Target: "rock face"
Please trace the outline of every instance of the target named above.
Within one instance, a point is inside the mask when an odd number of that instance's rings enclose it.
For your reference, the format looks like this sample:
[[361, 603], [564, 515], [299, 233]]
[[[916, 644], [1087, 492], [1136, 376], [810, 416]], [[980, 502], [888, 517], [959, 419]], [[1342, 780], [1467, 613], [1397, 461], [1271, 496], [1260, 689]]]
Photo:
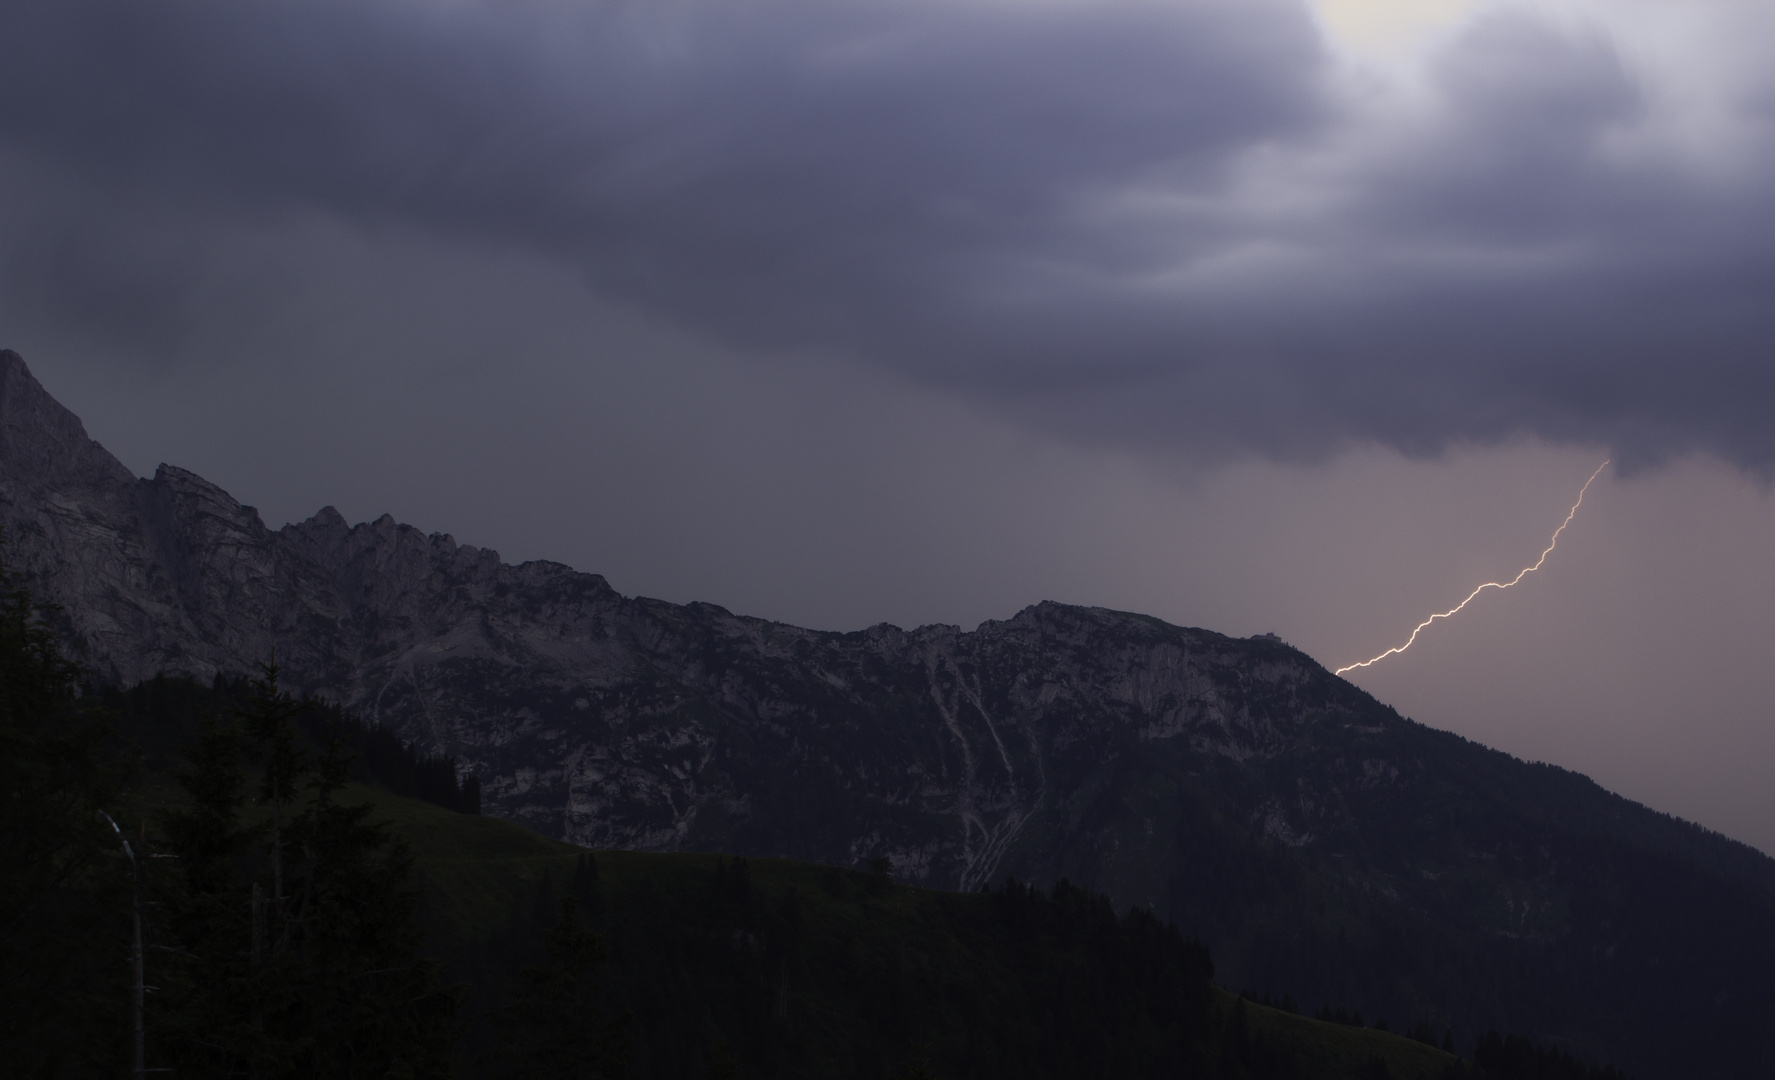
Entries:
[[139, 480], [87, 436], [78, 419], [45, 394], [15, 352], [0, 352], [0, 515], [7, 563], [60, 610], [58, 628], [98, 676], [125, 685], [163, 672], [201, 677], [248, 671], [275, 651], [290, 687], [333, 699], [474, 770], [488, 811], [591, 847], [718, 850], [846, 864], [886, 856], [902, 880], [966, 890], [1007, 873], [1044, 882], [1067, 876], [1126, 903], [1149, 904], [1208, 941], [1227, 981], [1454, 1027], [1466, 1038], [1489, 1025], [1528, 1032], [1653, 1075], [1774, 1076], [1775, 860], [1611, 795], [1571, 772], [1523, 763], [1404, 719], [1277, 639], [1236, 639], [1121, 612], [1044, 603], [970, 631], [948, 626], [828, 633], [617, 594], [602, 578], [543, 561], [509, 566], [493, 553], [383, 519], [351, 526], [332, 508], [275, 531], [216, 486], [170, 465]]
[[[784, 854], [843, 864], [886, 855], [905, 879], [969, 890], [998, 873], [1035, 816], [1064, 817], [1081, 784], [1118, 757], [1173, 743], [1189, 754], [1264, 759], [1369, 708], [1361, 694], [1278, 642], [1242, 642], [1116, 612], [1043, 604], [969, 633], [947, 626], [825, 634], [733, 615], [709, 604], [681, 606], [617, 595], [602, 578], [543, 561], [510, 567], [494, 553], [382, 519], [352, 527], [332, 508], [276, 531], [216, 486], [171, 465], [140, 481], [86, 435], [78, 419], [43, 392], [16, 353], [0, 353], [0, 509], [11, 562], [43, 597], [61, 605], [66, 636], [99, 676], [125, 685], [162, 673], [208, 677], [246, 671], [275, 653], [292, 687], [326, 696], [460, 761], [480, 775], [488, 809], [581, 844], [653, 850], [706, 847]], [[1295, 843], [1333, 827], [1327, 800], [1269, 807], [1265, 827]], [[1157, 883], [1141, 882], [1142, 900], [1156, 901]]]

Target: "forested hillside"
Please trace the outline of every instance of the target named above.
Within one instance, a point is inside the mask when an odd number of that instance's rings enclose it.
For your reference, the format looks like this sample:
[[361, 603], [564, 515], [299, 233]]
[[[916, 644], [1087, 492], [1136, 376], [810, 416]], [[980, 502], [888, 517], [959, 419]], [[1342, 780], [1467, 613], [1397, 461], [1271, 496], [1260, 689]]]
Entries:
[[[161, 680], [103, 698], [77, 697], [42, 634], [34, 661], [4, 667], [4, 727], [12, 765], [85, 763], [65, 790], [109, 805], [121, 830], [96, 829], [71, 846], [42, 818], [6, 817], [10, 916], [34, 919], [32, 936], [6, 938], [9, 1014], [36, 1020], [9, 1028], [3, 1053], [28, 1076], [123, 1075], [132, 1055], [132, 911], [141, 913], [143, 975], [156, 991], [140, 1000], [144, 1064], [184, 1075], [411, 1076], [908, 1077], [1185, 1076], [1205, 1078], [1575, 1076], [1594, 1072], [1481, 1072], [1424, 1042], [1248, 1003], [1213, 985], [1213, 959], [1199, 943], [1141, 908], [1118, 913], [1104, 896], [1063, 883], [1045, 891], [1011, 881], [968, 895], [898, 885], [883, 864], [866, 871], [713, 855], [588, 852], [498, 821], [349, 780], [345, 724], [322, 722], [317, 739], [300, 720], [318, 711], [277, 694], [271, 682], [211, 687]], [[33, 840], [58, 848], [64, 874], [27, 881], [16, 873]]]

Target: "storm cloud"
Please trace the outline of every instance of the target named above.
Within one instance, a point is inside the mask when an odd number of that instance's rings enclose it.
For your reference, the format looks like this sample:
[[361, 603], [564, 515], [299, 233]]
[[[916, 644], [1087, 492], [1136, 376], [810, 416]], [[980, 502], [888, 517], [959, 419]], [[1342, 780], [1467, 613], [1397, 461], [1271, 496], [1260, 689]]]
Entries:
[[274, 321], [295, 284], [283, 276], [239, 272], [241, 235], [325, 218], [368, 236], [393, 233], [540, 257], [573, 268], [594, 291], [736, 350], [845, 358], [937, 387], [1052, 437], [1204, 454], [1307, 460], [1369, 442], [1415, 454], [1518, 437], [1612, 446], [1633, 465], [1696, 449], [1760, 471], [1775, 465], [1775, 166], [1769, 147], [1775, 84], [1735, 69], [1685, 70], [1709, 90], [1699, 98], [1656, 57], [1591, 20], [1500, 10], [1464, 24], [1407, 76], [1364, 74], [1337, 54], [1306, 7], [1277, 0], [1208, 0], [1160, 5], [958, 3], [377, 3], [15, 3], [0, 18], [9, 56], [0, 69], [0, 280], [15, 316], [127, 343], [144, 358], [178, 353], [198, 330], [197, 296]]

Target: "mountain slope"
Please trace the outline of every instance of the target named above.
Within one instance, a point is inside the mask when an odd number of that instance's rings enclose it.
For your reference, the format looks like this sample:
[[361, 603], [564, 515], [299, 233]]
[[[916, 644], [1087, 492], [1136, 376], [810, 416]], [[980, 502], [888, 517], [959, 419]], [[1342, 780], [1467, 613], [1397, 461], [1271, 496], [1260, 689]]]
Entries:
[[847, 865], [885, 856], [905, 881], [969, 891], [1009, 873], [1043, 883], [1066, 876], [1126, 904], [1149, 904], [1206, 940], [1230, 980], [1474, 1033], [1489, 1026], [1560, 1040], [1589, 1059], [1614, 1059], [1647, 1076], [1678, 1075], [1695, 1061], [1669, 1048], [1709, 1046], [1712, 1076], [1774, 1074], [1775, 860], [1610, 794], [1578, 775], [1521, 762], [1407, 720], [1280, 641], [1234, 639], [1133, 614], [1044, 603], [970, 631], [944, 626], [828, 634], [733, 615], [717, 607], [621, 597], [600, 578], [551, 563], [503, 564], [496, 554], [382, 520], [351, 527], [332, 509], [275, 532], [213, 484], [164, 465], [150, 481], [131, 477], [7, 354], [0, 354], [0, 513], [13, 561], [41, 593], [63, 604], [66, 636], [98, 672], [123, 684], [164, 670], [206, 678], [277, 654], [292, 684], [340, 702], [477, 771], [488, 810], [582, 845], [652, 851], [716, 850]]

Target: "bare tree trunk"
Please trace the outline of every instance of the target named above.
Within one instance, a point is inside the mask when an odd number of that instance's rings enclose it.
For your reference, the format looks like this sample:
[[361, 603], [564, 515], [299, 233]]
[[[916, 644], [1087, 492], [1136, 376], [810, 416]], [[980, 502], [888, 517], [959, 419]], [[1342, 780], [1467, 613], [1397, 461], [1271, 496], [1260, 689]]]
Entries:
[[251, 965], [255, 971], [259, 968], [263, 955], [264, 933], [264, 912], [262, 888], [258, 882], [254, 882], [252, 886], [251, 913]]
[[[132, 851], [130, 855], [133, 884], [132, 910], [133, 922], [133, 964], [134, 976], [133, 999], [133, 1052], [132, 1075], [140, 1080], [145, 1077], [145, 962], [141, 907], [142, 878], [140, 865]], [[129, 844], [124, 841], [125, 850], [129, 852]]]
[[274, 778], [273, 800], [274, 820], [273, 853], [274, 901], [281, 907], [284, 897], [281, 822], [281, 795], [275, 785], [280, 778]]
[[315, 868], [318, 861], [313, 846], [304, 842], [303, 851], [305, 872], [303, 877], [304, 891], [294, 920], [304, 932], [303, 947], [306, 950], [308, 938], [308, 921], [316, 875]]
[[141, 912], [142, 877], [140, 864], [130, 844], [113, 818], [101, 809], [98, 813], [109, 823], [118, 837], [129, 860], [132, 874], [133, 964], [133, 995], [132, 1076], [137, 1080], [144, 1080], [146, 1071], [145, 1060], [145, 1023], [144, 1014], [145, 994], [144, 947]]
[[279, 777], [274, 783], [273, 798], [274, 822], [273, 855], [273, 903], [279, 924], [275, 954], [282, 955], [288, 947], [290, 932], [290, 920], [284, 890], [284, 848], [282, 832], [281, 797], [276, 785], [282, 781]]
[[[264, 891], [256, 880], [252, 885], [252, 973], [259, 974], [259, 965], [264, 962]], [[255, 980], [252, 986], [252, 1030], [261, 1035], [264, 1031], [264, 998]], [[256, 1061], [248, 1058], [248, 1068], [253, 1075], [257, 1075]]]

